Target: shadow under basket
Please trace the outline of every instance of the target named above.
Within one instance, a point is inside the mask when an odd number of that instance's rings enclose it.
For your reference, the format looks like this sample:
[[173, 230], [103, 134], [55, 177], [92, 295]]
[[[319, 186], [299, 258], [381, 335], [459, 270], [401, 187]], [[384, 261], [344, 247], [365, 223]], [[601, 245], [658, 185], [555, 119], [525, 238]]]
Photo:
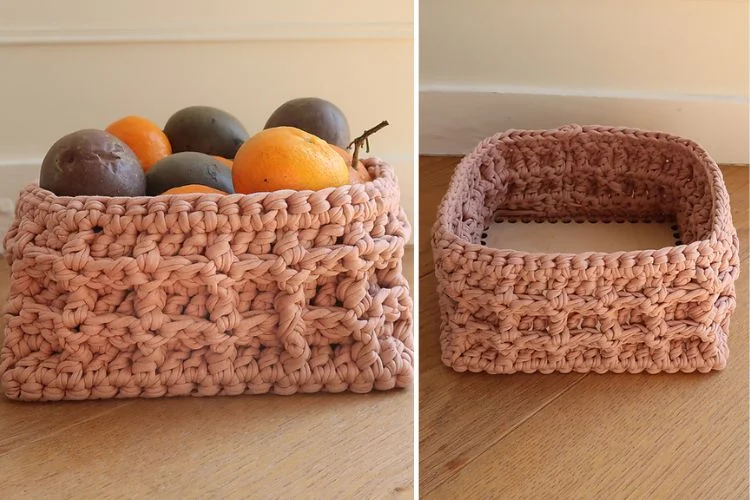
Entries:
[[2, 389], [6, 397], [25, 401], [176, 396], [200, 396], [306, 392], [367, 392], [411, 386], [413, 376], [412, 300], [401, 262], [410, 232], [392, 167], [371, 158], [365, 163], [374, 181], [315, 191], [282, 191], [244, 195], [190, 194], [127, 198], [91, 197], [59, 197], [33, 184], [19, 196], [15, 221], [4, 242], [11, 269], [10, 295], [5, 314], [6, 328], [0, 359]]
[[[486, 139], [459, 163], [440, 206], [432, 240], [441, 314], [442, 362], [456, 370], [500, 374], [520, 372], [707, 372], [724, 368], [727, 362], [729, 322], [736, 305], [734, 283], [739, 273], [738, 241], [721, 172], [705, 150], [694, 142], [667, 134], [620, 128], [571, 125], [552, 130], [510, 131]], [[653, 249], [574, 253], [533, 253], [487, 245], [486, 230], [498, 216], [527, 221], [578, 221], [673, 220], [681, 238], [674, 245]]]

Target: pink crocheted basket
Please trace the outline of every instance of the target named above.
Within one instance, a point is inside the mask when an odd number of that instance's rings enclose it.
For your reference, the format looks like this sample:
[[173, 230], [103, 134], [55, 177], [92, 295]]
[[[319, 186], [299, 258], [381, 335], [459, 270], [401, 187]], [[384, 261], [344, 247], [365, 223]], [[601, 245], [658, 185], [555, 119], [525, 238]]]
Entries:
[[[506, 132], [486, 139], [459, 163], [442, 203], [433, 230], [433, 247], [442, 319], [441, 345], [443, 362], [456, 370], [505, 374], [517, 372], [705, 372], [725, 368], [728, 354], [727, 341], [730, 319], [736, 303], [734, 285], [739, 272], [738, 241], [721, 172], [705, 150], [692, 141], [666, 134], [619, 128], [570, 125], [555, 130]], [[482, 246], [479, 238], [497, 211], [513, 211], [532, 218], [655, 218], [667, 216], [675, 217], [685, 244], [649, 250], [609, 253], [539, 254]]]
[[0, 360], [2, 390], [9, 399], [43, 400], [293, 393], [387, 390], [410, 385], [413, 377], [412, 302], [401, 262], [410, 228], [402, 208], [393, 168], [373, 158], [365, 162], [374, 180], [368, 183], [313, 191], [282, 191], [244, 195], [197, 194], [131, 198], [59, 197], [32, 184], [20, 194], [14, 224], [5, 237], [6, 256], [12, 266], [10, 295], [5, 315], [6, 329]]

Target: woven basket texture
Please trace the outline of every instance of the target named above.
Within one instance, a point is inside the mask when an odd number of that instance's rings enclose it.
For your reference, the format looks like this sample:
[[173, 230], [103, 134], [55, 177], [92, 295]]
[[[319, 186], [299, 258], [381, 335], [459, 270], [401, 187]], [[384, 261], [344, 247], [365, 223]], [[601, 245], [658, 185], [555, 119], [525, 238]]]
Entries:
[[6, 328], [0, 359], [2, 391], [7, 398], [31, 401], [42, 400], [328, 392], [385, 390], [410, 386], [413, 376], [412, 300], [401, 262], [410, 228], [402, 208], [395, 174], [388, 164], [373, 158], [365, 162], [374, 180], [368, 183], [313, 191], [282, 191], [244, 195], [193, 194], [127, 198], [89, 197], [59, 197], [33, 184], [20, 193], [14, 224], [5, 237], [6, 256], [11, 265], [11, 288], [5, 315]]
[[[612, 127], [568, 125], [554, 130], [513, 130], [487, 138], [459, 163], [440, 206], [432, 237], [441, 314], [442, 362], [456, 370], [500, 374], [520, 372], [708, 372], [726, 367], [730, 317], [736, 306], [734, 283], [739, 273], [738, 239], [732, 221], [728, 194], [719, 168], [704, 149], [692, 141], [662, 133]], [[610, 220], [675, 218], [684, 244], [639, 251], [538, 254], [480, 245], [481, 235], [498, 211], [536, 219], [579, 219]]]

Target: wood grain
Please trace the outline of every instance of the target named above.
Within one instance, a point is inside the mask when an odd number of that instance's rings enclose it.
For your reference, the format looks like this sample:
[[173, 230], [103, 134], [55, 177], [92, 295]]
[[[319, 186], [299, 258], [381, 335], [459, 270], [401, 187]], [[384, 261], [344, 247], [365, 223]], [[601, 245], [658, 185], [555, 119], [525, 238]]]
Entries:
[[[43, 404], [16, 403], [0, 398], [0, 469], [3, 479], [3, 498], [413, 498], [413, 389], [383, 393], [297, 395], [288, 397], [268, 395], [231, 397], [47, 403]], [[8, 288], [8, 269], [5, 263], [0, 264], [0, 293], [4, 302]], [[407, 248], [404, 259], [405, 274], [413, 284], [413, 249]]]
[[455, 157], [431, 157], [429, 161], [425, 163], [420, 162], [419, 181], [419, 200], [420, 204], [419, 233], [419, 273], [420, 277], [432, 272], [434, 267], [430, 242], [431, 230], [435, 220], [436, 211], [442, 197], [446, 190], [457, 161]]
[[724, 371], [710, 374], [642, 375], [587, 374], [498, 376], [454, 373], [439, 361], [439, 319], [429, 235], [436, 211], [458, 157], [423, 157], [420, 162], [420, 379], [420, 495], [425, 498], [635, 498], [748, 498], [748, 210], [748, 166], [721, 167], [731, 196], [734, 222], [741, 239], [742, 275], [737, 283], [738, 306], [731, 325], [729, 365]]

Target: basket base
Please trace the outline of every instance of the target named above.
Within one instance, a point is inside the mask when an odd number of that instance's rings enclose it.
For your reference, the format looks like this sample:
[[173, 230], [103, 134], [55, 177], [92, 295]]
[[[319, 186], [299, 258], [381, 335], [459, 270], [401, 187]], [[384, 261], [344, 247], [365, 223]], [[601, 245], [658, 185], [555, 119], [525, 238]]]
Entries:
[[682, 373], [721, 371], [726, 367], [729, 354], [727, 335], [721, 331], [712, 342], [702, 342], [698, 339], [684, 342], [672, 341], [671, 346], [663, 349], [653, 348], [642, 343], [629, 346], [619, 353], [612, 353], [606, 356], [600, 351], [591, 348], [557, 354], [526, 350], [510, 350], [503, 352], [481, 346], [461, 350], [452, 345], [450, 332], [445, 330], [441, 335], [442, 363], [458, 372], [488, 373], [498, 375], [520, 373], [628, 373]]
[[[412, 385], [413, 374], [410, 368], [393, 377], [389, 377], [378, 380], [363, 380], [355, 383], [325, 384], [315, 383], [299, 386], [268, 383], [252, 384], [243, 382], [225, 385], [200, 385], [191, 383], [170, 385], [161, 384], [144, 387], [135, 386], [129, 387], [100, 386], [96, 387], [76, 386], [69, 388], [63, 388], [52, 386], [42, 386], [37, 382], [31, 381], [20, 383], [13, 380], [14, 371], [6, 371], [2, 380], [2, 393], [6, 398], [17, 401], [36, 402], [70, 400], [123, 399], [142, 398], [231, 396], [273, 394], [278, 395], [289, 395], [305, 393], [335, 393], [350, 392], [362, 394], [378, 391], [387, 391], [407, 388]], [[34, 373], [24, 373], [32, 380], [39, 380], [47, 370], [40, 368]]]
[[505, 248], [534, 253], [566, 253], [611, 252], [653, 249], [682, 244], [678, 228], [673, 220], [666, 219], [641, 221], [628, 221], [621, 219], [614, 221], [604, 220], [564, 219], [549, 221], [531, 219], [521, 216], [498, 218], [486, 228], [481, 240], [481, 245], [493, 248]]

